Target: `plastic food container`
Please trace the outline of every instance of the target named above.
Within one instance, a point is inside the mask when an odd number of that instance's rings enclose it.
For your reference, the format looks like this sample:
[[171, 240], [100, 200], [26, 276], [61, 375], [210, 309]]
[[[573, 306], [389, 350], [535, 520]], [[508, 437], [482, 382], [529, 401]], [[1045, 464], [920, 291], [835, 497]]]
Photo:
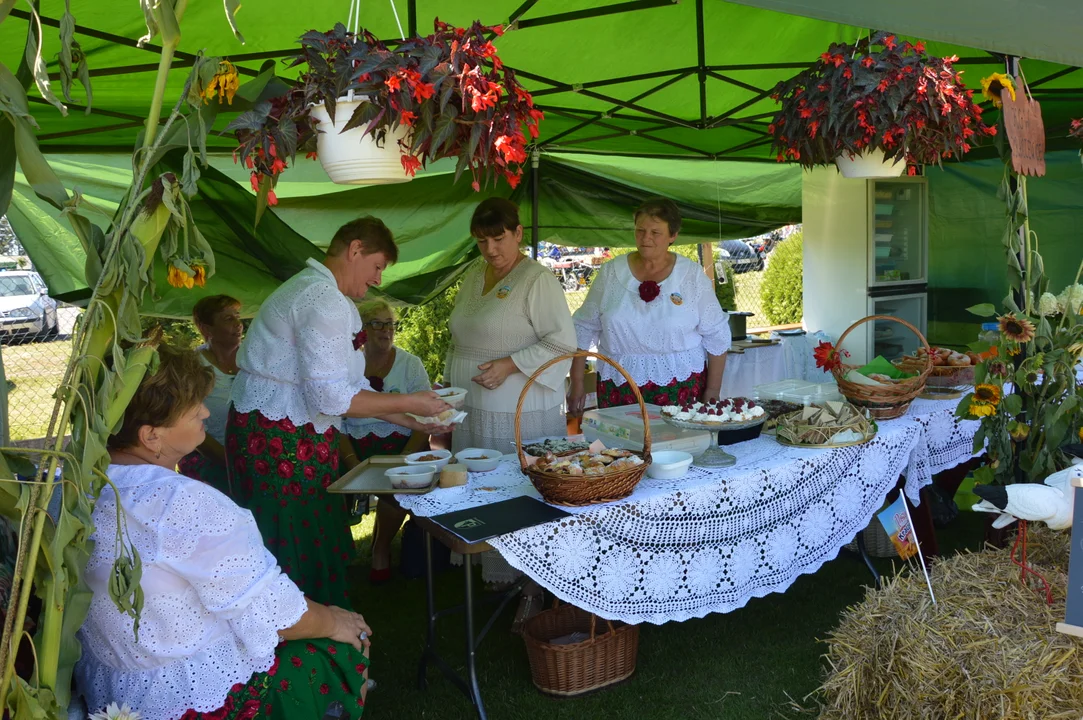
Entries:
[[647, 470], [648, 476], [657, 479], [673, 479], [683, 476], [687, 471], [694, 457], [689, 453], [681, 451], [656, 451], [652, 449], [652, 463]]
[[[585, 411], [583, 416], [582, 431], [588, 442], [600, 441], [608, 448], [620, 448], [638, 451], [643, 449], [644, 428], [639, 405], [630, 405]], [[710, 445], [711, 437], [709, 432], [674, 428], [662, 419], [660, 406], [647, 404], [648, 417], [651, 425], [652, 455], [665, 450], [676, 450], [698, 455], [707, 450]]]
[[417, 489], [426, 487], [432, 484], [432, 481], [437, 469], [431, 465], [406, 465], [387, 469], [385, 473], [393, 488], [400, 489]]
[[438, 471], [449, 463], [452, 456], [451, 452], [447, 450], [428, 450], [418, 452], [405, 456], [404, 460], [407, 465], [433, 465]]
[[468, 448], [456, 453], [455, 457], [458, 462], [467, 466], [468, 471], [473, 472], [485, 472], [490, 471], [496, 468], [504, 454], [496, 450], [492, 450], [473, 448]]
[[752, 398], [759, 400], [779, 400], [800, 405], [807, 405], [818, 404], [828, 401], [843, 400], [836, 383], [832, 382], [822, 383], [813, 383], [802, 380], [791, 379], [755, 387]]

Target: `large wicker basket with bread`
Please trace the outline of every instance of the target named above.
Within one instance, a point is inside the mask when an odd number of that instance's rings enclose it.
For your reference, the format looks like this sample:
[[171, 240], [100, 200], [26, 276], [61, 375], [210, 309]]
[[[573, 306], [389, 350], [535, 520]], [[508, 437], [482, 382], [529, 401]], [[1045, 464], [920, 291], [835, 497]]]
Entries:
[[[521, 392], [515, 415], [515, 443], [522, 470], [547, 502], [567, 506], [581, 506], [607, 502], [624, 498], [631, 494], [642, 478], [651, 462], [651, 432], [647, 408], [637, 385], [618, 363], [599, 353], [578, 351], [553, 358], [537, 369], [527, 381]], [[593, 474], [568, 474], [559, 468], [550, 469], [545, 461], [529, 461], [522, 444], [521, 427], [521, 413], [528, 390], [542, 372], [556, 363], [576, 357], [595, 357], [610, 364], [625, 378], [638, 401], [644, 426], [643, 450], [639, 452], [613, 449], [613, 454], [621, 457], [606, 456], [610, 461], [603, 467], [592, 468]]]
[[[917, 375], [892, 382], [869, 384], [858, 383], [847, 379], [846, 375], [852, 370], [856, 370], [857, 366], [842, 364], [832, 370], [840, 391], [851, 403], [860, 408], [867, 409], [873, 418], [883, 420], [897, 418], [905, 414], [912, 401], [922, 393], [926, 386], [926, 381], [932, 370], [932, 363], [927, 354], [925, 366], [916, 371]], [[879, 321], [892, 321], [903, 325], [917, 336], [926, 352], [930, 353], [930, 348], [924, 336], [916, 327], [904, 320], [891, 316], [876, 315], [864, 318], [851, 325], [838, 340], [837, 348], [841, 353], [845, 339], [849, 333], [864, 323]]]

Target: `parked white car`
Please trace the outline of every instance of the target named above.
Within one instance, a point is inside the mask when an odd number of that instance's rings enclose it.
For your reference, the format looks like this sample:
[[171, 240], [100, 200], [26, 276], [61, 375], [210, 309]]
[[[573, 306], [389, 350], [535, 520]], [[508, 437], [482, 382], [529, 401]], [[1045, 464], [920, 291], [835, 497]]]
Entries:
[[0, 334], [15, 335], [31, 339], [57, 336], [58, 331], [57, 302], [48, 296], [48, 290], [41, 278], [36, 272], [22, 270], [2, 270], [0, 274]]

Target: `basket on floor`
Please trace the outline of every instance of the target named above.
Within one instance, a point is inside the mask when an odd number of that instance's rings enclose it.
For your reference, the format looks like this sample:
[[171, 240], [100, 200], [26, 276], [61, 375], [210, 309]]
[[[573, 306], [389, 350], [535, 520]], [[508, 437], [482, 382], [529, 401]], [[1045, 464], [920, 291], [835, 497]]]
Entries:
[[873, 418], [883, 420], [897, 418], [904, 414], [913, 400], [925, 390], [927, 379], [932, 369], [931, 349], [922, 333], [907, 321], [891, 316], [876, 315], [866, 317], [854, 323], [841, 335], [836, 348], [841, 352], [844, 341], [848, 334], [860, 325], [867, 322], [888, 321], [900, 323], [915, 334], [927, 351], [927, 363], [915, 377], [905, 378], [893, 383], [863, 384], [850, 381], [845, 377], [851, 370], [857, 370], [857, 366], [842, 364], [832, 370], [841, 393], [854, 405], [862, 409], [866, 409]]
[[[645, 402], [637, 385], [619, 364], [600, 353], [576, 351], [555, 358], [542, 365], [526, 382], [521, 392], [515, 414], [515, 441], [521, 467], [546, 502], [567, 506], [582, 506], [613, 501], [629, 496], [642, 478], [651, 462], [651, 429]], [[529, 464], [523, 448], [521, 433], [521, 415], [527, 392], [541, 373], [556, 363], [575, 357], [595, 357], [610, 364], [624, 377], [638, 401], [644, 426], [643, 452], [630, 452], [644, 460], [641, 464], [596, 475], [570, 475], [539, 469], [533, 464]]]
[[[569, 697], [600, 689], [627, 679], [635, 672], [639, 637], [639, 626], [605, 620], [608, 631], [600, 635], [596, 634], [597, 617], [573, 605], [563, 604], [542, 612], [525, 622], [523, 633], [533, 682], [538, 689], [550, 695]], [[580, 642], [553, 645], [551, 641], [577, 632], [588, 634], [588, 638]]]

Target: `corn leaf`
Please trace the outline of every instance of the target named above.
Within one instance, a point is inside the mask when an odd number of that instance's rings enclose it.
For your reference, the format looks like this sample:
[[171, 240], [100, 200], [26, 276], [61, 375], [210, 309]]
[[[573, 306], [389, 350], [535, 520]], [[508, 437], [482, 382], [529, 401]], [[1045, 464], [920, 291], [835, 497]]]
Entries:
[[0, 24], [4, 21], [17, 2], [17, 0], [0, 0]]
[[42, 27], [39, 14], [33, 3], [29, 3], [33, 20], [30, 26], [25, 53], [25, 60], [31, 72], [35, 83], [42, 98], [55, 106], [63, 116], [67, 116], [67, 108], [56, 97], [51, 89], [46, 63], [42, 56], [41, 44], [42, 36]]
[[227, 20], [232, 30], [239, 42], [243, 45], [245, 41], [243, 36], [239, 30], [236, 21], [236, 15], [242, 6], [239, 0], [223, 0], [224, 4], [224, 8]]
[[159, 30], [157, 21], [154, 15], [153, 7], [159, 0], [140, 0], [140, 6], [143, 12], [145, 23], [147, 30], [146, 34], [137, 40], [137, 46], [141, 48], [158, 34]]

